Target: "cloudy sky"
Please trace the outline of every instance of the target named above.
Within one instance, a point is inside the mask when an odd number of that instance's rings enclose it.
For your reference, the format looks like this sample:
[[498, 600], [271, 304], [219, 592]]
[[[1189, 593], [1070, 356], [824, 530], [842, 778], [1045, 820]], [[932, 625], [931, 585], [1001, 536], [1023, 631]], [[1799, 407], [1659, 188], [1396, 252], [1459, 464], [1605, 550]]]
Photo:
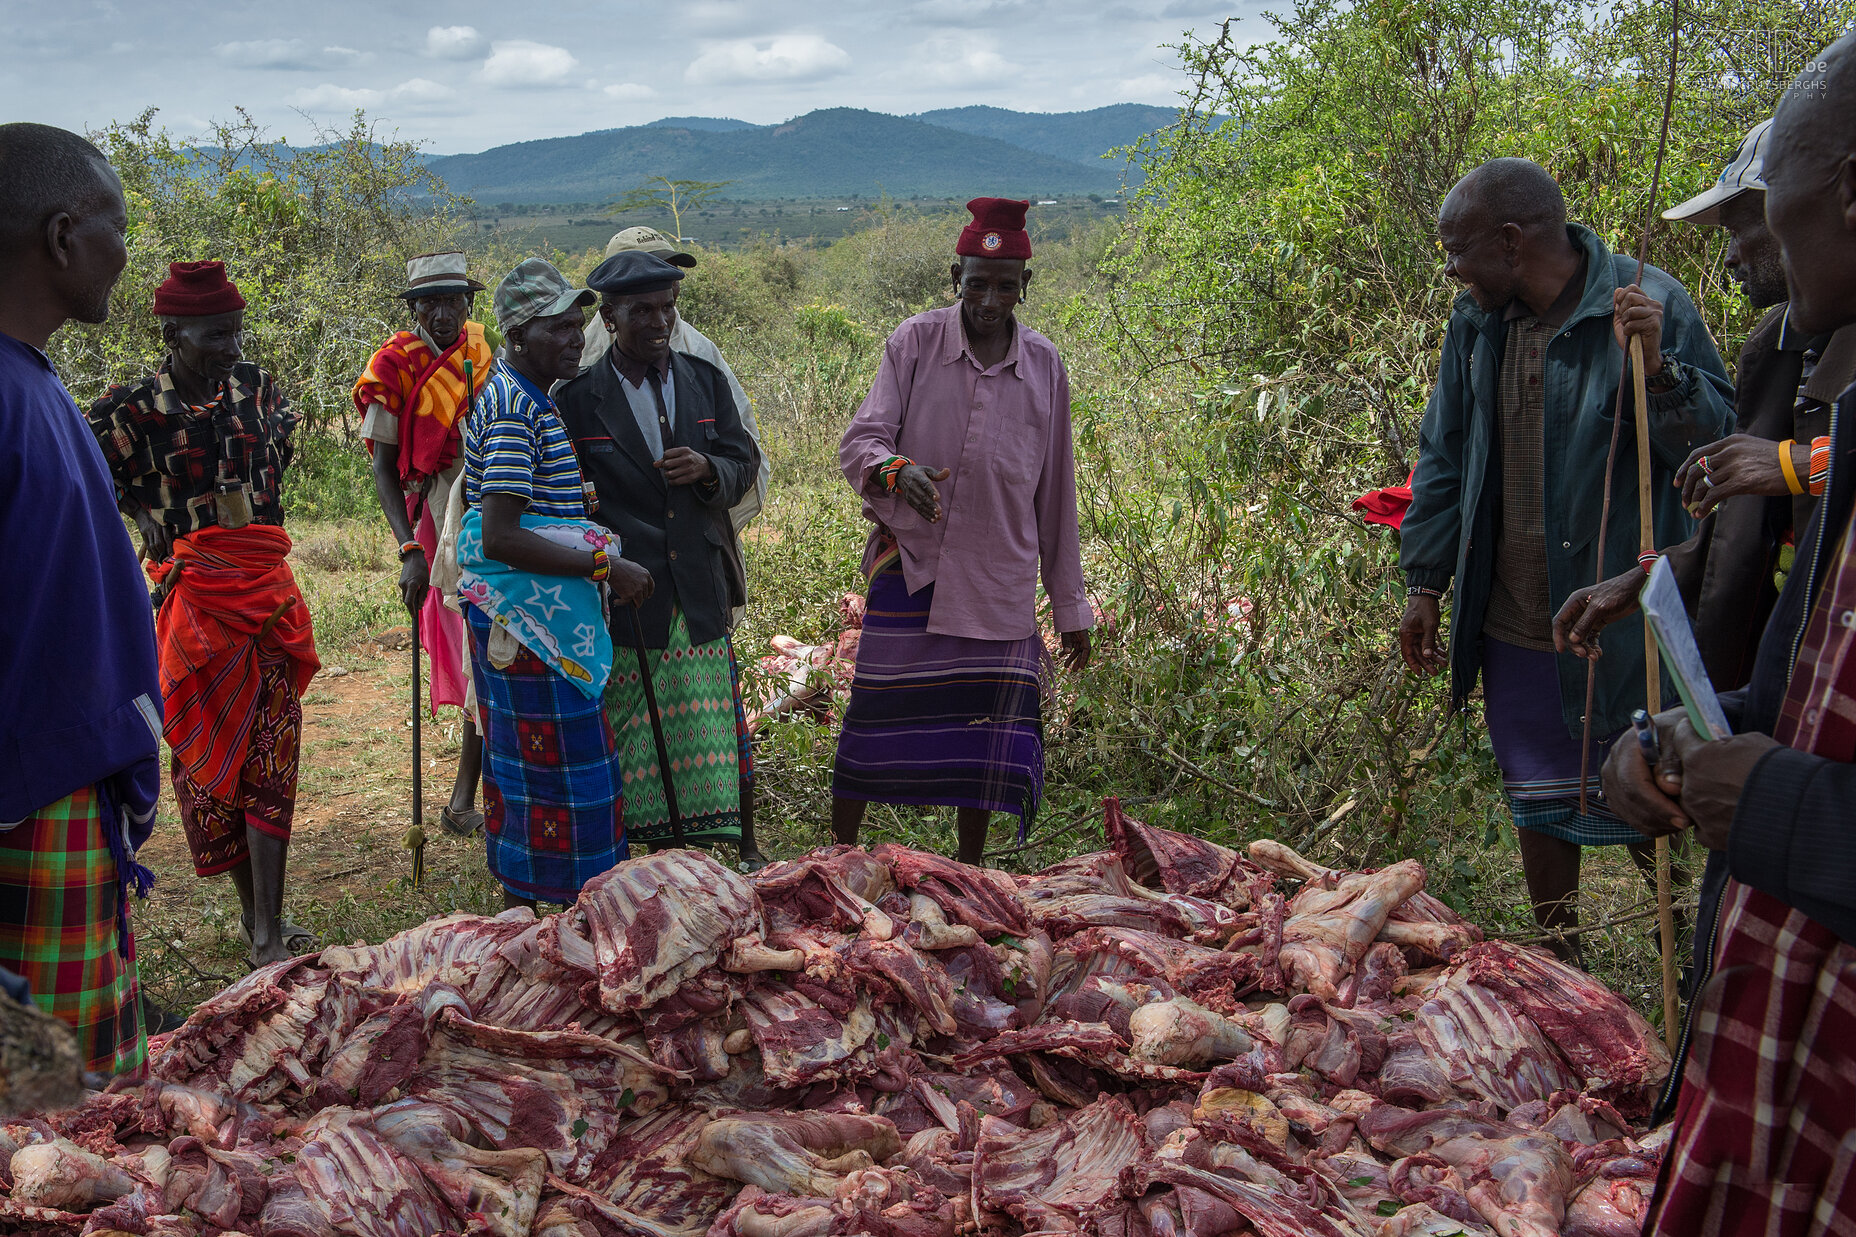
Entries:
[[92, 129], [154, 106], [171, 132], [190, 135], [244, 106], [276, 134], [302, 143], [313, 124], [342, 125], [357, 106], [439, 153], [474, 151], [507, 142], [636, 124], [669, 115], [731, 116], [758, 123], [778, 122], [820, 107], [853, 106], [900, 113], [980, 103], [1034, 111], [1074, 111], [1116, 102], [1174, 103], [1182, 78], [1166, 45], [1188, 29], [1208, 32], [1233, 15], [1245, 40], [1266, 35], [1256, 0], [786, 0], [689, 0], [649, 6], [625, 0], [553, 0], [546, 4], [455, 0], [443, 5], [328, 0], [290, 4], [250, 0], [66, 0], [38, 5], [9, 0], [0, 6], [0, 38], [11, 62], [0, 80], [0, 116]]

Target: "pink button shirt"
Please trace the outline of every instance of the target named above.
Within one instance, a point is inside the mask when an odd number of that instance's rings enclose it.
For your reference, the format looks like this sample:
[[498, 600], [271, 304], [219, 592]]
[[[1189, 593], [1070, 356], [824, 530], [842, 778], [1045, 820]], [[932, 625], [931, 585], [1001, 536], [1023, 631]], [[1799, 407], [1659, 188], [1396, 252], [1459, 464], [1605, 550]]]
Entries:
[[[878, 525], [865, 552], [865, 569], [872, 565], [882, 527], [896, 535], [907, 588], [913, 593], [931, 582], [936, 586], [927, 630], [932, 633], [990, 640], [1022, 640], [1035, 632], [1036, 587], [1040, 571], [1059, 632], [1092, 628], [1094, 616], [1085, 596], [1081, 563], [1067, 374], [1052, 342], [1020, 323], [1006, 359], [984, 371], [967, 348], [958, 304], [911, 317], [888, 340], [878, 377], [841, 441], [840, 460], [845, 476], [864, 499], [864, 515]], [[901, 497], [885, 493], [873, 472], [894, 454], [952, 475], [940, 485], [943, 513], [938, 525], [926, 522]]]

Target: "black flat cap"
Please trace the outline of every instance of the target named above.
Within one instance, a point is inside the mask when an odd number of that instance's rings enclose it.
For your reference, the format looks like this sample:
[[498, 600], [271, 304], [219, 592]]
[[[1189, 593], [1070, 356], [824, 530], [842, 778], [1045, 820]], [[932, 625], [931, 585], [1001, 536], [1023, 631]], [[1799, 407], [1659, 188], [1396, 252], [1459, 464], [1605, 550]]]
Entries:
[[684, 278], [686, 272], [659, 256], [640, 250], [628, 250], [617, 253], [601, 262], [587, 278], [587, 286], [595, 291], [609, 295], [628, 295], [655, 292], [670, 287]]

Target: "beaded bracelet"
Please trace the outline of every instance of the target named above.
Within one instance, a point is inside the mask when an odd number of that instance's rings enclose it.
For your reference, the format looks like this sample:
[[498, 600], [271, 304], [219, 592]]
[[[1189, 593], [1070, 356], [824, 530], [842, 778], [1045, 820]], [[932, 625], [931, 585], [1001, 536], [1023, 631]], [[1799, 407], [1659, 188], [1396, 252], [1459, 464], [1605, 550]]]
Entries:
[[1442, 591], [1422, 586], [1407, 586], [1406, 593], [1407, 599], [1419, 596], [1426, 596], [1441, 599], [1443, 595]]
[[1795, 444], [1795, 440], [1788, 439], [1779, 444], [1779, 459], [1781, 470], [1790, 491], [1794, 495], [1802, 495], [1806, 493], [1806, 486], [1799, 480], [1791, 454], [1791, 449]]
[[415, 552], [423, 552], [423, 547], [417, 540], [401, 542], [398, 552], [399, 559], [403, 561], [411, 554]]
[[912, 465], [913, 461], [904, 456], [896, 455], [888, 458], [878, 465], [874, 475], [886, 493], [896, 493], [899, 483], [899, 474], [905, 468]]
[[601, 547], [595, 547], [592, 551], [594, 559], [594, 568], [589, 578], [595, 582], [605, 581], [610, 573], [611, 565], [610, 558], [606, 550]]
[[1812, 495], [1819, 496], [1823, 494], [1827, 478], [1830, 455], [1830, 440], [1828, 436], [1818, 436], [1811, 444], [1809, 472], [1807, 487]]

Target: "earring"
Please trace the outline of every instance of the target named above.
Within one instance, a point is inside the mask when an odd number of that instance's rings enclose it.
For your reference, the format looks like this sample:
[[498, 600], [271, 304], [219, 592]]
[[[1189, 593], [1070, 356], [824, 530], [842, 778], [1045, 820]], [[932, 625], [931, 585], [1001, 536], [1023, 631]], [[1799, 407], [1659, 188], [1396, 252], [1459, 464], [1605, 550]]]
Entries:
[[516, 353], [522, 353], [524, 350], [524, 345], [518, 342], [512, 345], [513, 349]]

